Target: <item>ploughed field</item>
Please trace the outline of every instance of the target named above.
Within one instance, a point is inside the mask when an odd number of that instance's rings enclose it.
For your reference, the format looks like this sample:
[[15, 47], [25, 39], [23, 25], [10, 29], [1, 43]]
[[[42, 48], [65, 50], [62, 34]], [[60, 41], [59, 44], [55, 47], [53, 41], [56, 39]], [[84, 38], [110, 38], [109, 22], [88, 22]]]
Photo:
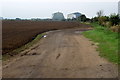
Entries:
[[12, 20], [14, 21], [10, 20], [12, 21], [8, 20], [5, 20], [1, 23], [3, 24], [2, 27], [2, 35], [3, 33], [2, 42], [3, 40], [2, 48], [3, 52], [1, 53], [5, 54], [12, 51], [17, 48], [18, 48], [32, 40], [39, 34], [50, 30], [56, 30], [63, 29], [72, 28], [86, 26], [83, 24], [81, 24], [77, 22], [60, 21], [29, 21], [31, 20], [23, 21], [18, 21]]

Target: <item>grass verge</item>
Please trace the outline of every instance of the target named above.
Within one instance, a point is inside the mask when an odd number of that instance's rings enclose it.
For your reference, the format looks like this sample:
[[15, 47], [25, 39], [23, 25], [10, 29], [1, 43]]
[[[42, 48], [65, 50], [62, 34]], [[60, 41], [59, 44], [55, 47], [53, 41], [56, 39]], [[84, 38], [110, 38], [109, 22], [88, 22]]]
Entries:
[[19, 48], [14, 50], [11, 52], [10, 51], [10, 55], [8, 54], [6, 54], [2, 56], [2, 60], [4, 61], [10, 58], [12, 57], [10, 56], [13, 56], [23, 51], [24, 51], [24, 50], [29, 48], [40, 40], [43, 36], [44, 35], [46, 34], [44, 33], [37, 35], [37, 37], [35, 39], [28, 43]]
[[108, 29], [105, 27], [101, 26], [96, 23], [91, 23], [91, 24], [94, 28], [94, 29], [89, 31], [83, 32], [83, 35], [88, 38], [95, 42], [99, 43], [97, 50], [101, 53], [99, 54], [100, 56], [105, 58], [114, 63], [119, 64], [120, 64], [120, 61], [118, 61], [118, 56], [119, 58], [118, 51], [118, 41], [120, 38], [118, 35], [118, 33], [113, 32]]

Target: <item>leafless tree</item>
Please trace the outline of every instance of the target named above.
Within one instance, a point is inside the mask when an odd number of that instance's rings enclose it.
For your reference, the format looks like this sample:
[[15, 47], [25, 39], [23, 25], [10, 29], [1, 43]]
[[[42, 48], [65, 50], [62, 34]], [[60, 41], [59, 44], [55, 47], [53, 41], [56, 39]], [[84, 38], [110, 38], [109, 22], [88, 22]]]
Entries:
[[99, 10], [97, 13], [98, 18], [99, 17], [103, 16], [103, 10]]

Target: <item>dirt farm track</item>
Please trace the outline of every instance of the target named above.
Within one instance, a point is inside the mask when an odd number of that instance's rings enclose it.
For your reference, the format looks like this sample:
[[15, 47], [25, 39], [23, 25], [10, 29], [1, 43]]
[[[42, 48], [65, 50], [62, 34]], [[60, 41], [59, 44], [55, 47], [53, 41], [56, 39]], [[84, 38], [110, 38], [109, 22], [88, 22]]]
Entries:
[[9, 61], [3, 63], [3, 78], [115, 78], [118, 76], [117, 73], [117, 66], [100, 57], [98, 52], [96, 50], [97, 46], [95, 45], [90, 45], [94, 42], [89, 41], [89, 39], [85, 38], [81, 33], [82, 30], [78, 28], [74, 29], [68, 29], [51, 31], [46, 33], [47, 35], [47, 36], [43, 38], [37, 43], [28, 49], [22, 52], [17, 56]]

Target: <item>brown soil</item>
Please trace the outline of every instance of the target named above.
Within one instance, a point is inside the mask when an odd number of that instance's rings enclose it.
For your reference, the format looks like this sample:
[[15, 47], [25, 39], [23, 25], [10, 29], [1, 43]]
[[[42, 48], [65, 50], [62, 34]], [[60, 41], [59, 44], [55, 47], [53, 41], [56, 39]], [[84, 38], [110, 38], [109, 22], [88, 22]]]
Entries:
[[[63, 29], [70, 28], [79, 27], [80, 25], [80, 27], [84, 26], [85, 27], [90, 25], [87, 25], [81, 24], [77, 22], [61, 21], [32, 21], [28, 20], [26, 21], [22, 20], [24, 21], [20, 20], [21, 21], [13, 20], [14, 21], [10, 20], [12, 21], [8, 20], [3, 20], [2, 23], [2, 37], [3, 35], [2, 40], [2, 51], [3, 55], [7, 53], [7, 54], [13, 51], [13, 50], [18, 48], [29, 42], [35, 38], [36, 36], [37, 35], [46, 31], [53, 30]], [[15, 52], [14, 54], [16, 54]]]
[[117, 66], [100, 57], [98, 52], [96, 50], [97, 46], [93, 45], [92, 46], [93, 42], [89, 41], [90, 40], [86, 38], [81, 34], [80, 33], [80, 29], [71, 29], [67, 30], [60, 30], [47, 32], [47, 37], [43, 38], [36, 44], [30, 48], [21, 53], [16, 57], [15, 58], [3, 63], [3, 77], [6, 78], [115, 78], [118, 76], [117, 73]]

